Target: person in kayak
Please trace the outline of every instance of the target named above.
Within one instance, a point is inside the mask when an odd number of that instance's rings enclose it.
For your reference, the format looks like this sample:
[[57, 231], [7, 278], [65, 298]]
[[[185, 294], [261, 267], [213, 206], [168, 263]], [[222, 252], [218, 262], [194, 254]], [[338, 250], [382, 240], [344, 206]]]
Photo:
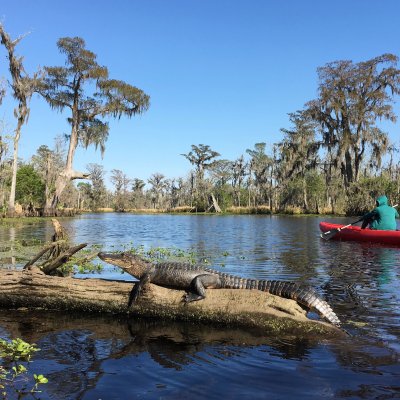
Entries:
[[379, 230], [397, 230], [396, 218], [399, 218], [399, 214], [395, 208], [388, 205], [388, 201], [387, 196], [383, 195], [376, 198], [376, 206], [371, 212], [367, 213], [363, 216], [363, 221], [361, 229], [365, 229], [368, 224], [370, 229]]

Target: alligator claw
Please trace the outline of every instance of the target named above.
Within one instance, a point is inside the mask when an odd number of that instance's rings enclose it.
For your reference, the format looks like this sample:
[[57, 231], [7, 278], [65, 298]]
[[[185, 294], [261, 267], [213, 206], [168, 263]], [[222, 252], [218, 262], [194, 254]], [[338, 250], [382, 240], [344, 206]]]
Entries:
[[182, 302], [186, 304], [189, 302], [188, 297], [188, 293], [185, 293], [182, 297]]
[[205, 297], [192, 292], [187, 292], [183, 297], [183, 299], [182, 299], [186, 304], [194, 301], [198, 301], [204, 299]]

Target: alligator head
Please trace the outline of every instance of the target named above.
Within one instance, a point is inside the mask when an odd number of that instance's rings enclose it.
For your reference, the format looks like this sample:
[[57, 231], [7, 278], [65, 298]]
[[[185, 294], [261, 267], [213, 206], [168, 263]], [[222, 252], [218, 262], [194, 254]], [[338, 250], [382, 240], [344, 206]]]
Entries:
[[147, 261], [138, 255], [129, 252], [117, 253], [111, 253], [99, 252], [98, 257], [102, 260], [108, 263], [119, 267], [131, 275], [139, 279], [148, 271], [151, 266], [151, 262]]

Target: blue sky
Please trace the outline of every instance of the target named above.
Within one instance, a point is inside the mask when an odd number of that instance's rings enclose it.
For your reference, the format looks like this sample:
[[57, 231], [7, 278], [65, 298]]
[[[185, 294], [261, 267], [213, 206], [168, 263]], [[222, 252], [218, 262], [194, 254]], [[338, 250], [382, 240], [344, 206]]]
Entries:
[[[269, 0], [115, 0], [111, 1], [67, 0], [3, 0], [0, 7], [0, 18], [6, 30], [13, 38], [28, 33], [17, 47], [17, 53], [23, 57], [26, 70], [31, 73], [39, 66], [63, 65], [65, 58], [57, 51], [56, 42], [62, 36], [80, 36], [86, 41], [86, 47], [97, 55], [98, 64], [108, 66], [110, 78], [121, 79], [144, 90], [151, 98], [151, 108], [143, 115], [110, 123], [111, 130], [104, 157], [93, 149], [77, 151], [74, 168], [83, 171], [88, 163], [101, 163], [107, 172], [121, 168], [129, 177], [147, 180], [152, 173], [159, 172], [170, 178], [186, 176], [192, 165], [180, 154], [190, 152], [192, 144], [207, 144], [225, 159], [235, 160], [258, 142], [274, 143], [282, 139], [280, 128], [290, 128], [287, 114], [303, 108], [305, 103], [317, 96], [317, 68], [333, 61], [348, 59], [355, 62], [364, 61], [385, 53], [400, 55], [400, 0], [338, 0], [334, 1], [300, 0], [273, 1]], [[69, 131], [64, 115], [51, 111], [44, 101], [36, 97], [32, 99], [30, 121], [23, 128], [19, 156], [27, 161], [42, 143], [53, 147], [54, 137]], [[13, 104], [7, 100], [0, 108], [0, 118], [11, 131], [16, 126], [12, 114]], [[5, 49], [0, 47], [0, 76], [8, 76]], [[399, 142], [399, 125], [384, 124], [392, 140]]]

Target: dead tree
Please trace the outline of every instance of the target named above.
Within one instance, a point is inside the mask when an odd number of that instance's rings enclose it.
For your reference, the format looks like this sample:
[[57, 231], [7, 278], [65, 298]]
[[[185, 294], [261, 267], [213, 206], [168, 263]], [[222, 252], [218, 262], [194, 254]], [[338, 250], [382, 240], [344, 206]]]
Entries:
[[[71, 257], [80, 250], [88, 245], [85, 243], [70, 247], [68, 235], [57, 219], [52, 219], [52, 221], [55, 232], [52, 237], [52, 243], [48, 244], [25, 265], [22, 269], [32, 269], [32, 267], [36, 266], [47, 275], [62, 275], [64, 274], [57, 269], [70, 260]], [[41, 263], [35, 264], [42, 259]]]

